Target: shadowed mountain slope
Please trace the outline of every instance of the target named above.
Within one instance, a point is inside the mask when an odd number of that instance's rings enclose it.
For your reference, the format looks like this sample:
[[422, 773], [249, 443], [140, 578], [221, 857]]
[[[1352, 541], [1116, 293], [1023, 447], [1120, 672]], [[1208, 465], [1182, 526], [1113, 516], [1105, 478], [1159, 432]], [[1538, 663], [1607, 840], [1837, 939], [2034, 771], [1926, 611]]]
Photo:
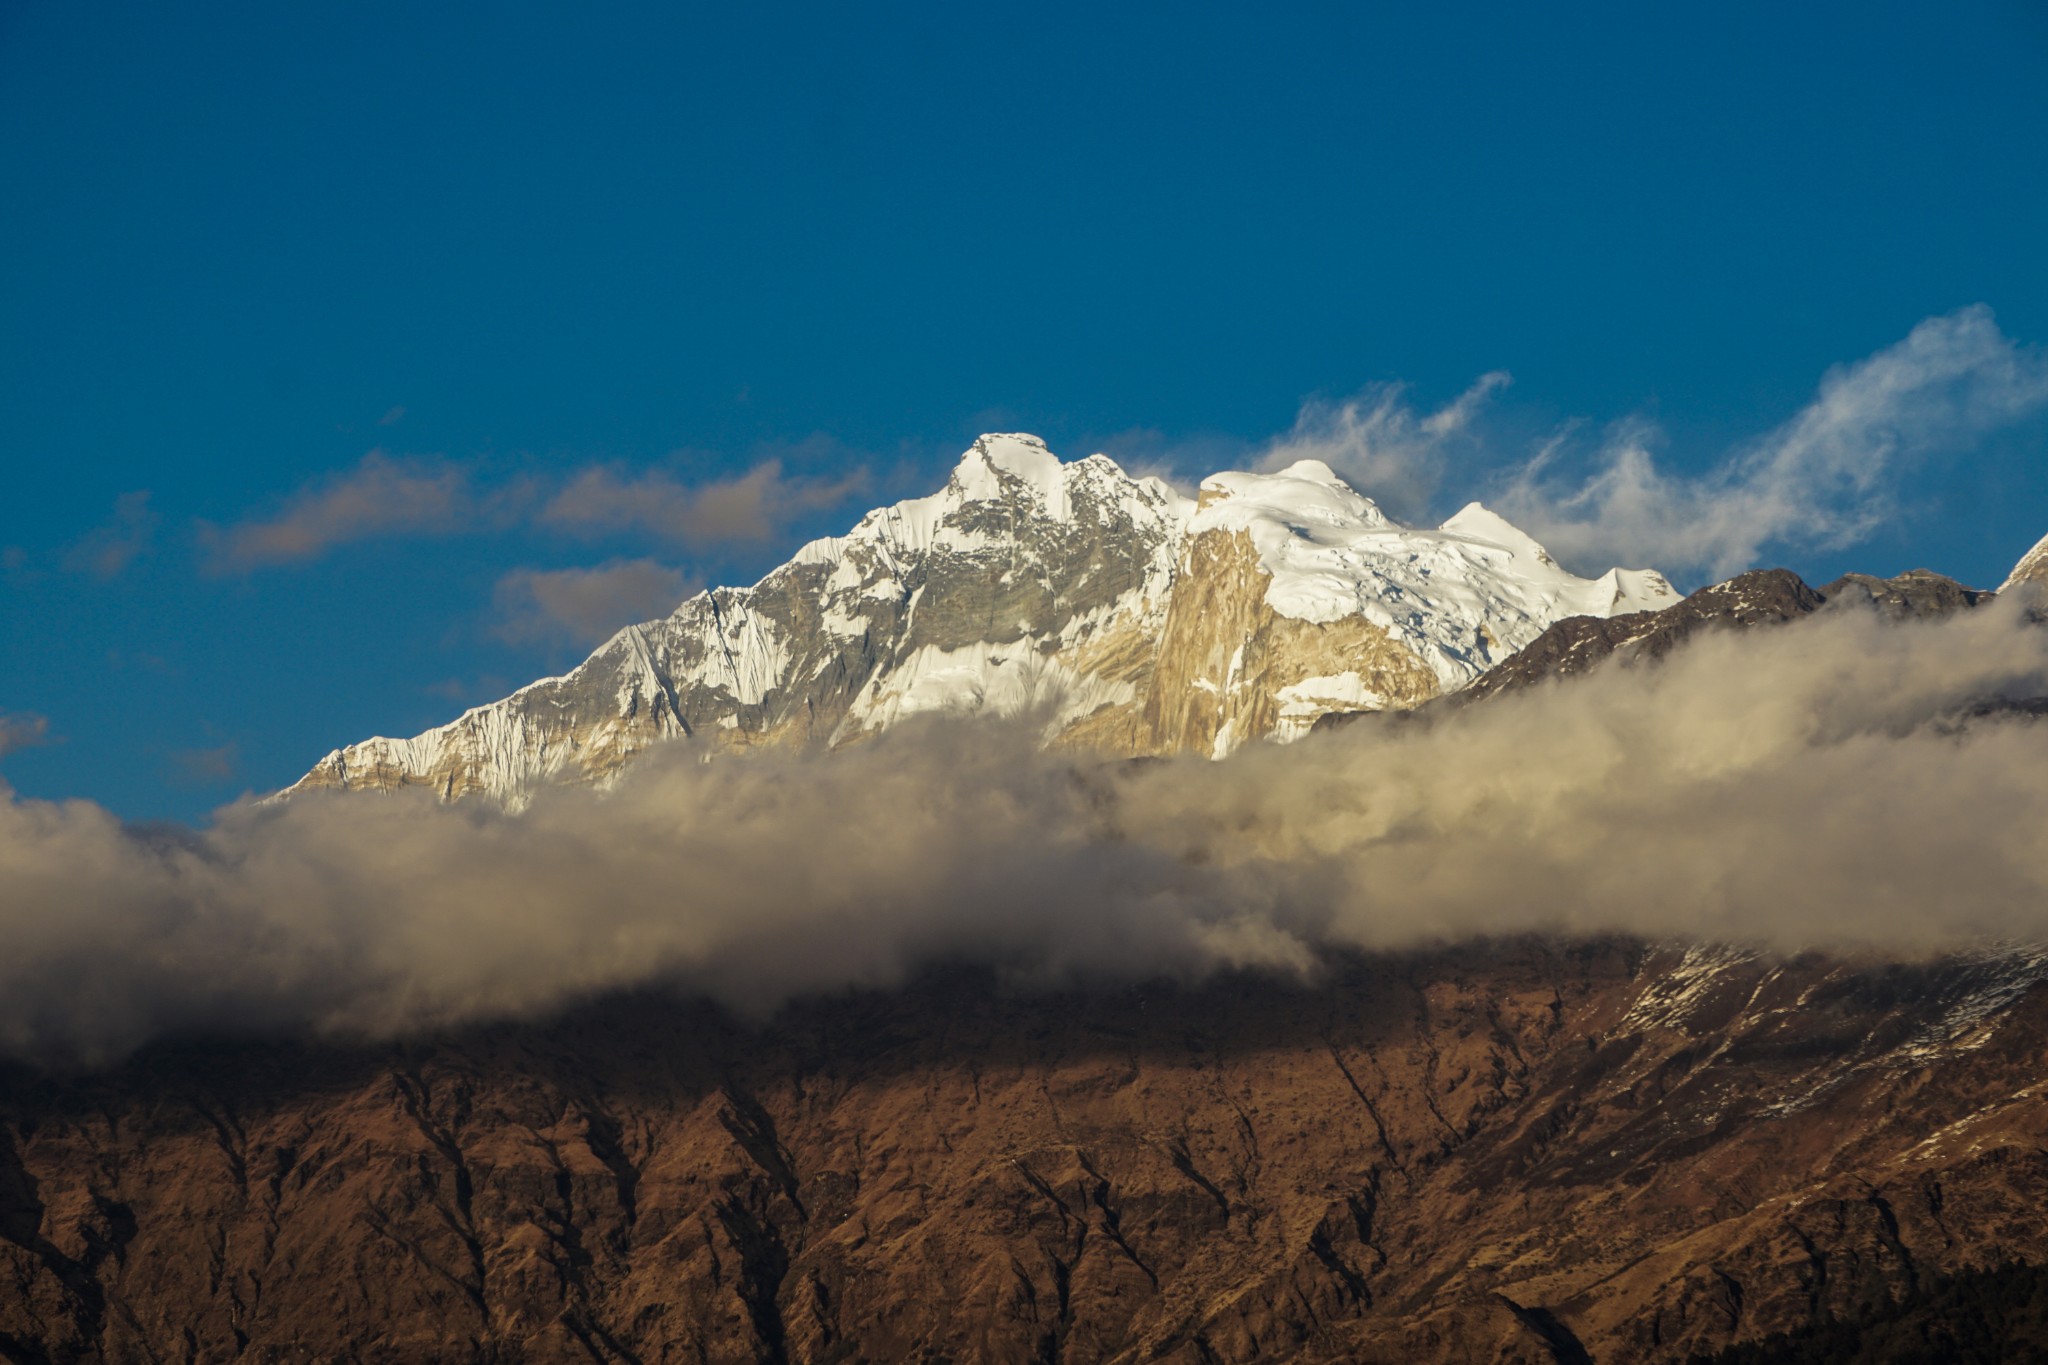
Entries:
[[99, 1076], [5, 1075], [0, 1095], [0, 1350], [9, 1360], [291, 1359], [565, 1361], [1668, 1361], [1875, 1308], [1959, 1270], [2048, 1257], [2048, 1088], [2038, 1069], [2048, 1037], [2044, 958], [2011, 953], [1893, 966], [1630, 943], [1502, 941], [1418, 955], [1335, 959], [1313, 987], [1242, 978], [1086, 995], [1012, 996], [974, 972], [791, 1008], [760, 1029], [659, 997], [618, 1000], [557, 1020], [361, 1050], [274, 1043], [167, 1044]]

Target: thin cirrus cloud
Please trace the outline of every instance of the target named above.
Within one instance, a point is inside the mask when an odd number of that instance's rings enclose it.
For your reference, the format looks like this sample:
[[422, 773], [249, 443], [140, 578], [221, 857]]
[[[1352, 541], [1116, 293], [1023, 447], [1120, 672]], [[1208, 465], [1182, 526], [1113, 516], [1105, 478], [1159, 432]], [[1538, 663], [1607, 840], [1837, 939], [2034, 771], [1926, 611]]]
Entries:
[[593, 567], [556, 570], [521, 569], [500, 578], [493, 595], [498, 619], [492, 632], [509, 643], [590, 645], [609, 637], [620, 628], [669, 613], [690, 592], [690, 582], [681, 571], [648, 559], [621, 559]]
[[377, 449], [352, 468], [292, 493], [277, 511], [222, 526], [203, 522], [199, 529], [212, 572], [237, 573], [314, 560], [341, 546], [374, 539], [447, 536], [532, 527], [588, 538], [638, 533], [690, 548], [766, 542], [797, 516], [836, 505], [869, 484], [865, 468], [832, 478], [791, 477], [774, 457], [737, 476], [692, 484], [662, 470], [636, 470], [612, 464], [585, 467], [557, 481], [529, 475], [496, 482], [485, 481], [468, 465], [436, 458], [397, 458]]
[[[1401, 385], [1383, 385], [1348, 401], [1306, 403], [1289, 431], [1248, 453], [1256, 467], [1270, 471], [1303, 459], [1322, 460], [1401, 519], [1430, 515], [1448, 473], [1462, 469], [1490, 503], [1577, 568], [1597, 569], [1612, 563], [1651, 564], [1681, 575], [1725, 575], [1757, 564], [1770, 549], [1838, 549], [1860, 542], [1896, 513], [1900, 481], [1915, 470], [2048, 408], [2048, 350], [2021, 345], [2002, 333], [1989, 309], [1979, 305], [1925, 320], [1896, 344], [1825, 374], [1810, 403], [1777, 428], [1725, 452], [1697, 475], [1670, 469], [1656, 455], [1663, 433], [1641, 417], [1615, 423], [1599, 446], [1587, 452], [1569, 427], [1529, 455], [1498, 447], [1484, 414], [1510, 376], [1491, 371], [1438, 410], [1417, 410]], [[524, 526], [587, 539], [634, 534], [689, 548], [770, 542], [802, 515], [840, 504], [870, 486], [864, 467], [831, 478], [791, 475], [779, 457], [727, 478], [691, 483], [666, 470], [600, 463], [560, 476], [485, 483], [468, 466], [441, 460], [399, 459], [374, 450], [354, 468], [298, 492], [274, 514], [201, 529], [216, 572], [239, 572], [312, 559], [338, 546], [375, 537], [442, 535]], [[147, 498], [137, 498], [108, 527], [74, 548], [75, 567], [115, 573], [147, 545]]]

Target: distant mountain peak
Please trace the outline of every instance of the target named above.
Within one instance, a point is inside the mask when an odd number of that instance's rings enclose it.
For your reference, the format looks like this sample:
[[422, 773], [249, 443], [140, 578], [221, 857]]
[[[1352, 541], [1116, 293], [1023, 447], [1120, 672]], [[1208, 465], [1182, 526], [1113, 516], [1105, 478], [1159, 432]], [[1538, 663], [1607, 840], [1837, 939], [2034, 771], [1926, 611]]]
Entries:
[[954, 472], [954, 482], [971, 498], [982, 500], [1005, 496], [1011, 483], [1020, 484], [1044, 501], [1057, 500], [1064, 487], [1063, 465], [1039, 437], [1027, 434], [990, 433], [979, 437], [960, 459]]
[[1583, 580], [1560, 568], [1532, 538], [1475, 503], [1435, 530], [1401, 526], [1319, 460], [1270, 473], [1222, 472], [1203, 480], [1198, 503], [1156, 478], [1132, 476], [1102, 454], [1064, 463], [1036, 435], [989, 432], [968, 447], [939, 491], [870, 511], [843, 535], [815, 540], [752, 586], [699, 592], [666, 617], [621, 631], [578, 666], [412, 739], [377, 738], [334, 751], [293, 788], [387, 789], [426, 784], [449, 800], [473, 793], [515, 802], [543, 781], [607, 782], [645, 748], [680, 741], [718, 748], [835, 745], [932, 711], [1036, 716], [1047, 741], [1125, 754], [1226, 753], [1249, 741], [1296, 738], [1330, 710], [1401, 709], [1465, 686], [1562, 617], [1654, 610], [1678, 599], [1660, 574], [1622, 570]]

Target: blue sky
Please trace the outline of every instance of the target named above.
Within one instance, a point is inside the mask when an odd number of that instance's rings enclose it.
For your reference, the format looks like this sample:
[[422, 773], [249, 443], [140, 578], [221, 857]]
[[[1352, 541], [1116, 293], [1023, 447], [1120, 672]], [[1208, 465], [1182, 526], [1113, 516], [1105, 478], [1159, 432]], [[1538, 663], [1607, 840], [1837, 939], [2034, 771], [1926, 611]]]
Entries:
[[[1786, 563], [1813, 578], [1926, 565], [1987, 585], [2048, 528], [2048, 433], [2040, 384], [2048, 325], [2048, 6], [1997, 1], [1949, 4], [1292, 6], [1274, 17], [1236, 7], [606, 6], [601, 14], [518, 6], [6, 4], [0, 18], [0, 653], [1, 775], [26, 795], [93, 797], [129, 819], [196, 819], [224, 800], [289, 781], [331, 747], [373, 733], [412, 733], [578, 657], [601, 608], [753, 576], [875, 501], [925, 490], [981, 429], [1035, 430], [1069, 456], [1097, 449], [1192, 475], [1295, 448], [1338, 451], [1421, 514], [1477, 497], [1516, 503], [1571, 556], [1685, 544], [1639, 557], [1697, 581], [1739, 562]], [[1718, 504], [1765, 528], [1760, 543], [1722, 525]]]

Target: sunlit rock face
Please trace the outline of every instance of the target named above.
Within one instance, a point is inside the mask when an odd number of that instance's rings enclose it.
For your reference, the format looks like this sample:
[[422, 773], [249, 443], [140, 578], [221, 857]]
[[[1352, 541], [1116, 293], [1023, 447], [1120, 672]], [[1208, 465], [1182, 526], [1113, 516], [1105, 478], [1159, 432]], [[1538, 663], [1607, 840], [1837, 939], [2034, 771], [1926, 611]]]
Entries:
[[938, 493], [869, 512], [846, 535], [814, 541], [754, 586], [700, 592], [665, 619], [623, 629], [580, 666], [412, 739], [374, 738], [331, 753], [293, 789], [428, 786], [449, 800], [476, 794], [517, 802], [542, 781], [603, 782], [652, 745], [687, 741], [710, 751], [757, 746], [835, 747], [933, 711], [1038, 717], [1047, 743], [1127, 755], [1188, 752], [1221, 755], [1250, 740], [1297, 738], [1326, 712], [1403, 708], [1466, 685], [1562, 617], [1657, 610], [1677, 597], [1658, 574], [1617, 570], [1587, 581], [1563, 571], [1534, 541], [1475, 503], [1435, 530], [1401, 526], [1315, 461], [1274, 473], [1212, 475], [1192, 502], [1158, 479], [1132, 477], [1103, 455], [1063, 463], [1033, 436], [987, 435], [974, 442]]
[[1589, 581], [1565, 572], [1531, 539], [1476, 503], [1432, 531], [1396, 524], [1318, 461], [1304, 461], [1272, 475], [1221, 473], [1205, 481], [1187, 531], [1159, 649], [1157, 684], [1147, 712], [1156, 749], [1224, 754], [1250, 740], [1298, 738], [1326, 712], [1404, 709], [1465, 686], [1565, 616], [1604, 617], [1661, 608], [1678, 599], [1656, 573], [1614, 570]]

